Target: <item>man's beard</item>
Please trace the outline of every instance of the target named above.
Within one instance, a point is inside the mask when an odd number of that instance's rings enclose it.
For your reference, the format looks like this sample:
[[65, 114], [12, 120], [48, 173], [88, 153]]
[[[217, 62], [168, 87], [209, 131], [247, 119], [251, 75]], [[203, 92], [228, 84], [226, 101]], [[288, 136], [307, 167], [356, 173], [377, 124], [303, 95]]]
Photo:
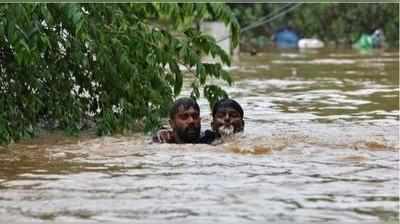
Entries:
[[218, 128], [218, 132], [221, 136], [222, 137], [226, 137], [230, 136], [234, 134], [234, 127], [233, 125], [229, 125], [227, 126], [223, 125]]
[[200, 133], [200, 127], [189, 127], [185, 128], [177, 128], [176, 132], [179, 138], [180, 139], [185, 143], [196, 143], [199, 141]]

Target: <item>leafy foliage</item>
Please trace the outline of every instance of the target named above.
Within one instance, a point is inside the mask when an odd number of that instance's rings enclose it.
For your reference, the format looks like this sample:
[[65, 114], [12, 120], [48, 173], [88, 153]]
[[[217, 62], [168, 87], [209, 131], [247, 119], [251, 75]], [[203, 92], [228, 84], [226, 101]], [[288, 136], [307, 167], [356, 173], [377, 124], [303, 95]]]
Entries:
[[[229, 74], [222, 70], [221, 64], [206, 64], [201, 61], [202, 54], [210, 54], [221, 59], [223, 63], [230, 64], [229, 56], [218, 46], [213, 38], [200, 32], [192, 25], [204, 20], [221, 20], [231, 27], [234, 47], [239, 42], [239, 25], [230, 10], [224, 4], [210, 4], [179, 3], [173, 4], [153, 3], [149, 4], [4, 4], [0, 5], [0, 143], [6, 143], [33, 136], [41, 125], [50, 128], [61, 128], [72, 134], [77, 134], [90, 120], [96, 123], [98, 134], [109, 134], [131, 130], [150, 129], [158, 123], [161, 116], [166, 115], [169, 105], [180, 92], [185, 76], [179, 65], [183, 65], [193, 70], [192, 97], [200, 97], [199, 88], [207, 87], [207, 77], [211, 76], [231, 82]], [[206, 94], [223, 95], [227, 93], [219, 89], [214, 93], [211, 88]]]
[[[259, 42], [263, 43], [257, 45], [266, 45], [270, 39], [264, 37], [270, 37], [277, 28], [288, 25], [296, 28], [305, 37], [309, 38], [315, 36], [326, 41], [331, 41], [337, 44], [343, 44], [348, 45], [353, 43], [364, 33], [372, 34], [375, 29], [381, 28], [384, 32], [387, 41], [390, 46], [395, 47], [399, 46], [399, 3], [370, 3], [366, 4], [360, 3], [325, 3], [323, 4], [304, 4], [292, 11], [271, 21], [271, 22], [243, 34], [242, 41], [254, 40], [256, 46]], [[275, 15], [289, 8], [296, 3], [286, 4], [246, 4], [230, 3], [229, 5], [237, 16], [242, 27], [252, 24], [260, 18], [266, 15]]]

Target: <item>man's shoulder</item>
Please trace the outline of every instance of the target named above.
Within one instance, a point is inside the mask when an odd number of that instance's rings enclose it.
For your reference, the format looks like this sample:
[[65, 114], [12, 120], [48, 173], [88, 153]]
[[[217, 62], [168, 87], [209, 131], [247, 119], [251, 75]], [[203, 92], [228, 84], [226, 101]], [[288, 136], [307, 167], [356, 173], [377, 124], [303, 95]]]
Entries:
[[210, 130], [206, 130], [202, 135], [200, 138], [199, 143], [210, 144], [218, 137], [216, 133], [214, 131]]
[[[171, 129], [163, 128], [158, 130], [153, 134], [152, 138], [152, 142], [155, 143], [176, 143], [174, 133]], [[215, 141], [214, 140], [218, 138], [218, 136], [214, 131], [210, 130], [206, 130], [206, 131], [202, 133], [199, 139], [198, 143], [203, 144], [211, 144]]]

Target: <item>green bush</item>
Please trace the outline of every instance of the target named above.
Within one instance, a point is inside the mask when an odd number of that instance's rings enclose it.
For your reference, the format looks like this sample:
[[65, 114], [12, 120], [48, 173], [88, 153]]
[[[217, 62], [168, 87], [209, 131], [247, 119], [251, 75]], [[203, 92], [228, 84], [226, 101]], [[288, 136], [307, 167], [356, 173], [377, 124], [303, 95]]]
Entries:
[[131, 130], [143, 129], [148, 130], [156, 126], [162, 116], [166, 115], [169, 105], [180, 92], [184, 77], [180, 68], [180, 64], [194, 69], [192, 87], [192, 97], [199, 97], [199, 88], [206, 88], [209, 95], [209, 89], [217, 89], [218, 94], [222, 95], [218, 88], [210, 88], [206, 82], [206, 77], [212, 76], [230, 81], [230, 77], [222, 68], [221, 64], [202, 64], [201, 54], [213, 54], [226, 64], [231, 63], [228, 55], [218, 46], [213, 38], [200, 32], [192, 25], [204, 20], [221, 20], [231, 27], [234, 47], [238, 44], [239, 32], [238, 23], [228, 7], [222, 4], [199, 4], [187, 3], [172, 4], [152, 3], [150, 4], [0, 4], [0, 13], [0, 144], [6, 143], [33, 136], [40, 127], [64, 129], [67, 133], [76, 134], [84, 127], [87, 121], [94, 121], [99, 134], [109, 134]]
[[[261, 35], [271, 37], [274, 31], [280, 27], [288, 25], [292, 26], [298, 30], [303, 36], [309, 38], [315, 36], [325, 41], [334, 42], [337, 44], [351, 45], [364, 33], [372, 34], [374, 30], [379, 28], [383, 30], [387, 41], [390, 47], [399, 47], [399, 3], [304, 3], [295, 9], [261, 26], [243, 33], [242, 43], [248, 43], [248, 40], [256, 38]], [[288, 9], [298, 3], [287, 3], [275, 4], [257, 3], [253, 4], [239, 3], [229, 3], [230, 8], [234, 11], [242, 28], [254, 23], [260, 19], [267, 15], [275, 15]]]

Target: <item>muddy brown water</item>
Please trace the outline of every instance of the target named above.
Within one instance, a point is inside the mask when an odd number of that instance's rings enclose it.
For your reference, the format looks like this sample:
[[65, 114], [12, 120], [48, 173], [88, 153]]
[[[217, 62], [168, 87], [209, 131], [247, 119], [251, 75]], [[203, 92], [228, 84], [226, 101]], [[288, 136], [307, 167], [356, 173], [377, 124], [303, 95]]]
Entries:
[[[245, 132], [217, 146], [195, 145], [149, 144], [149, 137], [142, 134], [128, 136], [67, 138], [61, 135], [51, 134], [0, 149], [0, 223], [398, 223], [399, 205], [399, 50], [380, 51], [363, 54], [350, 50], [325, 50], [321, 51], [272, 51], [254, 56], [241, 55], [241, 61], [230, 69], [235, 81], [234, 85], [225, 87], [231, 96], [242, 104], [245, 111]], [[207, 101], [200, 99], [203, 130], [209, 128], [210, 119]], [[218, 85], [222, 82], [210, 80]], [[187, 88], [182, 95], [188, 94]]]

